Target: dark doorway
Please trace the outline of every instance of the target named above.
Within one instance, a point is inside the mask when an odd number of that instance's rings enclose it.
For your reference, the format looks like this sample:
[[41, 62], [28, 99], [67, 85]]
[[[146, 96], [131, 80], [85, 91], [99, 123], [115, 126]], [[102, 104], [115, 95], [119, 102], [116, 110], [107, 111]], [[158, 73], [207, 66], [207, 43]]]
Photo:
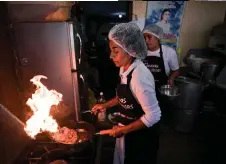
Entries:
[[107, 99], [115, 96], [115, 89], [118, 77], [118, 71], [119, 69], [115, 67], [114, 63], [110, 60], [109, 55], [108, 34], [110, 30], [115, 24], [124, 22], [128, 22], [132, 20], [132, 2], [78, 2], [77, 6], [80, 6], [75, 10], [80, 11], [80, 20], [83, 25], [85, 37], [84, 38], [85, 45], [84, 50], [88, 58], [88, 62], [91, 67], [95, 68], [98, 72], [98, 78], [99, 84], [97, 85], [98, 91], [102, 91]]

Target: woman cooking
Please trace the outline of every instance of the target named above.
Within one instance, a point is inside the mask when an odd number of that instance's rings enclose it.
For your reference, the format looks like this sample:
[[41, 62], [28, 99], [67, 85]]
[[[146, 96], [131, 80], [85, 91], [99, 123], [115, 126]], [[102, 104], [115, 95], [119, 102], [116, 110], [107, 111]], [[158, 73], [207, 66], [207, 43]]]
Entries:
[[95, 113], [100, 112], [117, 105], [120, 107], [120, 114], [134, 119], [130, 120], [119, 119], [118, 126], [113, 127], [110, 131], [109, 135], [117, 138], [116, 141], [116, 145], [114, 155], [114, 164], [129, 164], [133, 163], [152, 164], [156, 163], [159, 136], [158, 133], [158, 123], [161, 117], [161, 113], [155, 93], [155, 84], [154, 79], [150, 71], [145, 66], [141, 60], [145, 58], [147, 54], [147, 48], [142, 33], [137, 25], [133, 23], [121, 23], [112, 28], [109, 33], [109, 43], [111, 51], [110, 57], [113, 61], [116, 67], [120, 67], [120, 74], [121, 83], [118, 85], [116, 90], [117, 96], [111, 100], [103, 104], [97, 104], [91, 109]]

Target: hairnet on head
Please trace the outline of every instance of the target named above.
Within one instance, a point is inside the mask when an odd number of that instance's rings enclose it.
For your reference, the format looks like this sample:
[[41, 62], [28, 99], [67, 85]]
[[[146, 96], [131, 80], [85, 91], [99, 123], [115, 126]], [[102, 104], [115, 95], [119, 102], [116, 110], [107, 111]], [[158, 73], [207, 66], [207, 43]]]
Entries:
[[147, 53], [147, 47], [142, 33], [140, 29], [137, 24], [133, 23], [121, 23], [119, 24], [114, 26], [110, 31], [108, 36], [110, 40], [114, 41], [117, 45], [124, 49], [129, 55], [139, 59], [143, 59], [146, 57]]
[[163, 29], [157, 25], [153, 24], [149, 24], [151, 25], [147, 25], [145, 28], [144, 26], [143, 33], [148, 33], [153, 35], [160, 39], [162, 38], [163, 34]]

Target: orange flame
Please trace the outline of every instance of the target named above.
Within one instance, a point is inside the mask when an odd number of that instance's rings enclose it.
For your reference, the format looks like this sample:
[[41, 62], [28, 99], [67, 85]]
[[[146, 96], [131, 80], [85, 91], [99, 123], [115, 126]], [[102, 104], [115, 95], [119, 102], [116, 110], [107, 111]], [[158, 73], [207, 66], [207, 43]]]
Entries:
[[50, 115], [50, 110], [52, 105], [58, 105], [61, 100], [62, 102], [62, 94], [61, 94], [54, 90], [48, 90], [47, 87], [40, 82], [41, 78], [46, 79], [48, 78], [42, 75], [38, 75], [29, 80], [37, 87], [36, 90], [34, 94], [32, 94], [32, 98], [29, 98], [27, 102], [26, 103], [31, 109], [34, 113], [31, 118], [27, 120], [26, 125], [24, 129], [28, 135], [32, 138], [36, 138], [35, 137], [38, 133], [46, 131], [51, 132], [57, 132], [58, 130], [58, 125], [56, 121]]

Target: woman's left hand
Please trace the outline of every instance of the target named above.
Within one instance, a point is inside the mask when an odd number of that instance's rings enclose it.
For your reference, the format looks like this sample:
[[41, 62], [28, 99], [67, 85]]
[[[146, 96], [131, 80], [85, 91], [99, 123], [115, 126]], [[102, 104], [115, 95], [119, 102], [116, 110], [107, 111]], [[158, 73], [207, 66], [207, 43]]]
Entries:
[[125, 127], [123, 126], [114, 126], [112, 129], [110, 134], [109, 135], [113, 137], [119, 138], [126, 134], [125, 129]]

